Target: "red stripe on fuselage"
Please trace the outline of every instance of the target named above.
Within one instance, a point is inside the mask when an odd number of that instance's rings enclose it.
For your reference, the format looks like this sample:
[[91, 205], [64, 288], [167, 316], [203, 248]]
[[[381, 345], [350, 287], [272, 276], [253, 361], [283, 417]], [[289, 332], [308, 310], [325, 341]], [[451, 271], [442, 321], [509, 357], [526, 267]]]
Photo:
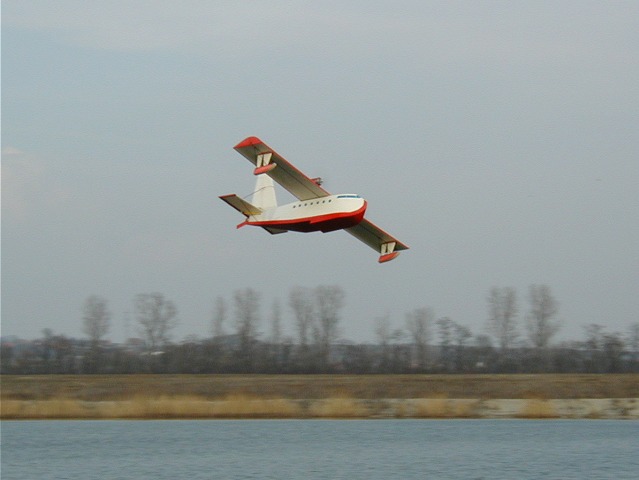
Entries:
[[267, 221], [251, 221], [247, 223], [250, 225], [263, 227], [269, 226], [292, 231], [305, 232], [312, 232], [317, 231], [328, 232], [353, 227], [362, 221], [367, 207], [367, 202], [364, 201], [364, 205], [360, 209], [349, 212], [339, 212], [302, 218], [273, 220]]

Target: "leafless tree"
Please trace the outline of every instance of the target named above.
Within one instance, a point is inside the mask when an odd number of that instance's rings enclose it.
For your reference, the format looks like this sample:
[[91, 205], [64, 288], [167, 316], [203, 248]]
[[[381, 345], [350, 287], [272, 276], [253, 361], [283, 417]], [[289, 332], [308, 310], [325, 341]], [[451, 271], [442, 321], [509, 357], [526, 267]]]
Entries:
[[560, 327], [559, 323], [552, 321], [558, 310], [558, 305], [550, 289], [547, 285], [531, 285], [529, 290], [530, 310], [527, 320], [527, 326], [529, 337], [535, 348], [540, 349], [547, 349], [551, 338], [556, 334]]
[[281, 307], [279, 301], [275, 300], [272, 305], [271, 318], [271, 330], [270, 341], [275, 345], [281, 344], [282, 340], [281, 312]]
[[250, 287], [244, 289], [235, 291], [234, 295], [236, 318], [236, 331], [239, 336], [244, 338], [253, 340], [257, 338], [258, 331], [257, 331], [259, 320], [259, 293]]
[[586, 336], [585, 346], [587, 350], [593, 351], [597, 351], [602, 349], [603, 343], [603, 337], [604, 327], [601, 325], [592, 323], [584, 327]]
[[422, 307], [414, 310], [406, 315], [406, 327], [410, 335], [415, 351], [414, 366], [420, 369], [426, 369], [428, 362], [428, 345], [431, 339], [431, 335], [430, 331], [434, 316], [433, 311], [429, 308]]
[[391, 336], [390, 323], [390, 315], [387, 313], [376, 318], [375, 336], [376, 336], [378, 345], [389, 345]]
[[[75, 357], [71, 341], [63, 335], [56, 335], [51, 328], [46, 328], [42, 330], [43, 337], [40, 341], [40, 350], [39, 354], [41, 366], [44, 368], [43, 373], [79, 373], [74, 369]], [[98, 359], [99, 351], [92, 348], [87, 358], [84, 359], [84, 369], [91, 373], [96, 372], [96, 363]], [[2, 349], [4, 351], [4, 344]]]
[[338, 337], [338, 326], [340, 310], [343, 308], [345, 295], [343, 289], [338, 286], [318, 286], [315, 290], [317, 319], [318, 335], [318, 347], [320, 359], [325, 369], [328, 365], [330, 347]]
[[107, 307], [107, 301], [103, 298], [96, 295], [92, 295], [87, 298], [83, 306], [83, 331], [89, 338], [93, 349], [98, 347], [101, 340], [109, 332], [110, 324], [111, 314]]
[[83, 314], [82, 318], [83, 322], [82, 328], [83, 332], [89, 337], [90, 343], [90, 347], [82, 362], [83, 371], [87, 373], [98, 373], [101, 369], [101, 358], [102, 354], [101, 345], [102, 338], [108, 333], [110, 326], [110, 321], [111, 315], [107, 307], [107, 303], [105, 299], [96, 295], [92, 295], [87, 298], [83, 306]]
[[277, 299], [273, 301], [270, 320], [271, 324], [270, 339], [269, 337], [270, 343], [268, 350], [268, 355], [271, 368], [278, 372], [282, 366], [283, 338], [281, 320], [281, 307], [279, 302]]
[[306, 350], [309, 342], [309, 337], [312, 331], [315, 316], [314, 305], [311, 291], [307, 288], [303, 287], [294, 287], [289, 294], [289, 304], [293, 312], [296, 330], [297, 330], [298, 342], [302, 350]]
[[390, 343], [391, 341], [390, 318], [389, 314], [384, 314], [376, 319], [376, 325], [375, 332], [377, 343], [381, 348], [380, 366], [381, 372], [386, 372], [390, 368], [391, 348]]
[[456, 325], [454, 321], [448, 317], [444, 317], [437, 320], [437, 332], [439, 337], [440, 357], [440, 362], [444, 371], [449, 371], [451, 367], [451, 350], [453, 334], [455, 325]]
[[235, 309], [236, 331], [239, 338], [239, 349], [238, 354], [242, 368], [248, 372], [254, 367], [256, 359], [256, 347], [255, 342], [258, 336], [259, 312], [259, 293], [250, 287], [234, 292]]
[[493, 287], [490, 291], [488, 298], [488, 328], [491, 333], [497, 340], [502, 353], [506, 352], [512, 345], [518, 334], [517, 329], [516, 317], [518, 312], [516, 290], [510, 287], [502, 287], [504, 288]]
[[588, 371], [597, 372], [603, 372], [604, 355], [603, 351], [604, 347], [604, 341], [605, 329], [603, 325], [593, 323], [584, 327], [586, 339], [584, 343], [585, 350], [587, 351], [586, 363]]
[[606, 359], [605, 371], [608, 373], [616, 373], [621, 371], [621, 367], [624, 348], [624, 343], [620, 334], [616, 333], [612, 333], [604, 335], [603, 340], [603, 352]]
[[224, 336], [224, 324], [226, 320], [227, 316], [227, 307], [226, 302], [223, 297], [219, 296], [216, 299], [213, 316], [212, 329], [213, 338], [218, 338]]
[[392, 351], [391, 370], [394, 372], [404, 372], [411, 369], [411, 359], [412, 353], [409, 347], [405, 342], [408, 341], [408, 334], [401, 328], [395, 328], [390, 335], [390, 339], [392, 347]]
[[134, 303], [135, 313], [147, 346], [148, 351], [152, 353], [157, 351], [168, 343], [171, 330], [177, 325], [177, 310], [172, 301], [166, 299], [163, 294], [159, 293], [138, 294]]
[[442, 317], [436, 321], [437, 327], [437, 331], [439, 338], [439, 343], [440, 347], [445, 348], [451, 345], [452, 341], [453, 330], [455, 325], [455, 323], [451, 318], [447, 317]]
[[639, 366], [639, 322], [636, 322], [630, 325], [626, 343], [631, 353], [632, 363], [631, 367], [632, 371], [636, 371]]
[[466, 326], [453, 322], [453, 336], [455, 344], [456, 356], [456, 370], [460, 372], [467, 370], [466, 351], [467, 344], [472, 337], [471, 330]]

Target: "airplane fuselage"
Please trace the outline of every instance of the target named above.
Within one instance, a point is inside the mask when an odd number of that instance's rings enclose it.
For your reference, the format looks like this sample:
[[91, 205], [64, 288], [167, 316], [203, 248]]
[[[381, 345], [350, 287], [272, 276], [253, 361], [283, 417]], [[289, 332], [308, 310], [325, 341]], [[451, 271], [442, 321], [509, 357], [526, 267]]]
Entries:
[[319, 231], [326, 232], [353, 227], [362, 221], [367, 207], [367, 202], [357, 194], [340, 194], [298, 201], [268, 209], [257, 215], [250, 215], [244, 224], [289, 231], [308, 232]]

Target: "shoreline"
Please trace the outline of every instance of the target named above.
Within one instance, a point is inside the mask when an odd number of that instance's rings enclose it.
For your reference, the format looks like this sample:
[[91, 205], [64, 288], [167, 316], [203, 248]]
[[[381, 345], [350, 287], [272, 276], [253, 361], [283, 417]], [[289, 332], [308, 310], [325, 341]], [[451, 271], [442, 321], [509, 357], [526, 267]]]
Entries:
[[0, 420], [71, 419], [239, 419], [263, 418], [284, 419], [342, 418], [346, 419], [383, 418], [534, 418], [539, 419], [568, 418], [639, 419], [639, 374], [591, 375], [531, 374], [523, 375], [205, 375], [64, 375], [0, 376], [1, 387]]
[[394, 419], [617, 419], [639, 420], [639, 398], [611, 399], [458, 399], [436, 398], [394, 399], [375, 399], [330, 398], [309, 400], [243, 398], [239, 397], [215, 400], [187, 397], [165, 397], [161, 398], [139, 398], [117, 401], [87, 401], [68, 399], [34, 400], [6, 400], [2, 402], [0, 418], [4, 420], [48, 420], [61, 419], [76, 420], [129, 419], [133, 420], [170, 419]]

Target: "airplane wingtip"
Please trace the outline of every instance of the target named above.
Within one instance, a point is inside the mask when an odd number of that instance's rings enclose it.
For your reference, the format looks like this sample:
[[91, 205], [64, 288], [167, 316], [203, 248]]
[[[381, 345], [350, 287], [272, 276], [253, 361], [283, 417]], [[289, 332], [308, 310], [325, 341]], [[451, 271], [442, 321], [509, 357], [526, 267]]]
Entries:
[[263, 143], [259, 138], [254, 136], [250, 136], [243, 140], [234, 147], [235, 149], [239, 149], [258, 144]]
[[400, 252], [396, 251], [393, 252], [381, 255], [378, 260], [379, 263], [385, 263], [390, 261], [394, 259], [398, 256]]

